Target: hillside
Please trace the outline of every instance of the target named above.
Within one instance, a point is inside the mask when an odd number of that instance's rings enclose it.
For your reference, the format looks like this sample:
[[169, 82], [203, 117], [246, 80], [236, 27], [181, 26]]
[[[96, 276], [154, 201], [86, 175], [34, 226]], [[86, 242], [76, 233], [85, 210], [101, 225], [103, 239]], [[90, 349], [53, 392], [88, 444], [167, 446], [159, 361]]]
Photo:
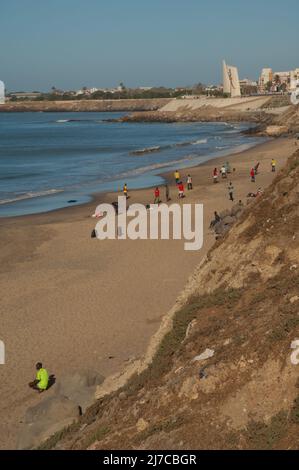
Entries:
[[[226, 235], [214, 245], [203, 265], [198, 268], [175, 307], [164, 320], [160, 332], [167, 331], [158, 348], [151, 344], [149, 355], [155, 350], [153, 360], [148, 367], [141, 369], [120, 389], [102, 397], [86, 411], [76, 424], [52, 437], [42, 448], [73, 449], [254, 449], [294, 449], [299, 447], [299, 366], [291, 363], [291, 344], [299, 335], [299, 150], [289, 160], [287, 165], [261, 197], [246, 207], [238, 221]], [[203, 352], [209, 353], [206, 359], [199, 357]]]

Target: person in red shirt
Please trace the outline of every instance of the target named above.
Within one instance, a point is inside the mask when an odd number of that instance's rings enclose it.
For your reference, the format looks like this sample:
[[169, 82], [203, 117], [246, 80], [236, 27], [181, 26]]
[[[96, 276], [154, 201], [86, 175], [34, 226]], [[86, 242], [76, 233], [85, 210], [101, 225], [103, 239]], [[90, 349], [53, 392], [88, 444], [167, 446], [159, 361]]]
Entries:
[[183, 198], [184, 196], [184, 186], [182, 182], [179, 182], [178, 184], [179, 198]]
[[255, 170], [253, 167], [250, 172], [251, 180], [251, 182], [255, 182]]
[[159, 204], [160, 202], [160, 191], [158, 187], [156, 187], [154, 191], [154, 204], [157, 204], [155, 203]]

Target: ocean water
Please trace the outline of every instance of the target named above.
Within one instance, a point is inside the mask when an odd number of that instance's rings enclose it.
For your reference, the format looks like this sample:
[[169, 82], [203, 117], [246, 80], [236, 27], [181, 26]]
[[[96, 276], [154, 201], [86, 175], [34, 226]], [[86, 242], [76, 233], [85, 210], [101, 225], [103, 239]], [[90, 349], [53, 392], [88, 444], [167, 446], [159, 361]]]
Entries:
[[218, 155], [224, 155], [241, 150], [257, 144], [262, 139], [244, 136], [241, 131], [251, 126], [250, 124], [206, 123], [126, 123], [104, 122], [108, 119], [120, 117], [123, 113], [0, 113], [0, 217], [20, 215], [48, 211], [89, 201], [94, 193], [121, 189], [122, 185], [126, 182], [129, 189], [146, 187], [164, 183], [160, 173], [178, 168], [179, 169], [198, 164]]

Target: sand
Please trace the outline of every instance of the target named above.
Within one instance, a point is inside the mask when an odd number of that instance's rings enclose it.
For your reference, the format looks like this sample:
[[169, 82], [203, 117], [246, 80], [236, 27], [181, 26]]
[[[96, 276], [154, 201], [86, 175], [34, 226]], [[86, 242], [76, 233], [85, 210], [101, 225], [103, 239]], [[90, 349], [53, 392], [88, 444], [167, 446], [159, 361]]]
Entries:
[[[185, 178], [188, 173], [192, 174], [194, 188], [182, 202], [200, 202], [204, 204], [204, 246], [199, 252], [188, 252], [183, 249], [183, 241], [112, 240], [100, 241], [89, 237], [96, 221], [90, 217], [99, 201], [103, 200], [103, 195], [98, 195], [92, 203], [44, 214], [5, 219], [0, 219], [0, 237], [1, 249], [0, 258], [1, 320], [0, 337], [6, 344], [6, 364], [0, 366], [0, 448], [14, 448], [19, 427], [27, 407], [35, 404], [44, 398], [45, 394], [38, 395], [28, 388], [27, 383], [33, 378], [35, 362], [41, 361], [51, 374], [55, 374], [57, 379], [68, 372], [87, 369], [97, 370], [106, 376], [121, 370], [129, 360], [143, 355], [151, 337], [158, 328], [162, 317], [173, 305], [188, 278], [212, 245], [216, 237], [207, 229], [214, 211], [231, 207], [227, 192], [227, 181], [223, 180], [216, 185], [212, 183], [212, 169], [228, 160], [236, 170], [232, 177], [236, 199], [245, 202], [247, 193], [269, 185], [275, 175], [270, 170], [271, 157], [276, 157], [278, 172], [295, 148], [293, 139], [280, 139], [265, 143], [242, 153], [211, 161], [195, 168], [182, 170], [181, 175]], [[130, 202], [153, 202], [153, 188], [142, 190], [130, 191]], [[256, 162], [260, 161], [260, 170], [256, 183], [250, 183], [249, 170]], [[172, 201], [177, 202], [177, 192], [173, 185], [172, 175], [165, 175], [172, 184], [170, 190]], [[107, 194], [105, 201], [115, 200], [115, 194]], [[161, 195], [164, 200], [164, 191], [161, 187]], [[54, 387], [47, 394], [53, 393]]]

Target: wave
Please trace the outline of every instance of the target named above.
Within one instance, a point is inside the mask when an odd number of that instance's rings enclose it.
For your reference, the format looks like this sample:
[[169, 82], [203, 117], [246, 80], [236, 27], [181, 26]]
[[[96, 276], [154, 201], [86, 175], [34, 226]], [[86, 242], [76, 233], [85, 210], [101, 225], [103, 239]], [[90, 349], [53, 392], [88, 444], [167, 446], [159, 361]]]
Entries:
[[57, 123], [64, 123], [81, 122], [103, 122], [103, 120], [97, 119], [78, 119], [72, 118], [70, 119], [62, 119], [56, 120], [53, 122]]
[[192, 142], [192, 145], [204, 144], [208, 142], [208, 139], [206, 138], [204, 139], [202, 139]]
[[138, 175], [158, 169], [163, 168], [171, 167], [175, 165], [175, 164], [179, 164], [181, 165], [182, 163], [190, 161], [199, 156], [198, 154], [189, 154], [191, 155], [187, 155], [182, 159], [173, 160], [166, 162], [161, 163], [157, 163], [150, 165], [146, 166], [137, 168], [133, 170], [130, 170], [121, 174], [117, 175], [117, 178], [130, 177]]
[[168, 149], [182, 147], [193, 145], [197, 145], [204, 144], [208, 142], [208, 141], [209, 140], [206, 138], [197, 140], [193, 141], [189, 141], [179, 142], [178, 143], [159, 146], [146, 147], [142, 149], [138, 150], [133, 150], [135, 151], [130, 152], [130, 155], [142, 155], [144, 154], [157, 152]]
[[[142, 149], [130, 152], [131, 155], [139, 155], [147, 153], [157, 152], [161, 150], [162, 147], [160, 146], [154, 146], [152, 147], [144, 148]], [[164, 146], [163, 149], [166, 148], [171, 147], [169, 146]]]
[[65, 191], [62, 189], [51, 189], [49, 190], [42, 191], [36, 192], [30, 192], [17, 196], [13, 198], [9, 199], [0, 200], [0, 205], [16, 202], [23, 200], [39, 197], [51, 195]]

